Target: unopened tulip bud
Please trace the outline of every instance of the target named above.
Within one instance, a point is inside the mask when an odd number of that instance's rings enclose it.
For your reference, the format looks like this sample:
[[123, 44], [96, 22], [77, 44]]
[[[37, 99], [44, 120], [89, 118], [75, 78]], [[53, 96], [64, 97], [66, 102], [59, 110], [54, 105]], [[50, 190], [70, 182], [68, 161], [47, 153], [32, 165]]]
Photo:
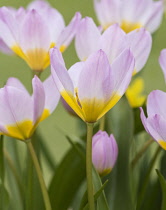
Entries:
[[92, 141], [92, 161], [94, 166], [99, 174], [99, 175], [104, 176], [111, 172], [111, 171], [115, 164], [117, 158], [118, 152], [118, 147], [115, 139], [113, 135], [111, 134], [109, 137], [108, 134], [104, 131], [99, 131], [93, 136]]

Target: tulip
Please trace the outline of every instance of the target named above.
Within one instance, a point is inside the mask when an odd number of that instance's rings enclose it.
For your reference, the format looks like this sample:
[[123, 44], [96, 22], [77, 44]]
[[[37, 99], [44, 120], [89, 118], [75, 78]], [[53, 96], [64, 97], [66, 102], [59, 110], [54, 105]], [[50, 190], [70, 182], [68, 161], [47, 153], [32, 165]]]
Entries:
[[94, 5], [96, 14], [98, 19], [100, 23], [104, 29], [108, 28], [111, 24], [118, 23], [121, 27], [127, 33], [132, 31], [133, 30], [143, 27], [145, 28], [152, 33], [157, 30], [161, 22], [163, 13], [163, 8], [164, 8], [162, 0], [159, 1], [147, 0], [99, 0], [94, 0]]
[[141, 109], [141, 119], [146, 131], [150, 134], [155, 141], [165, 150], [166, 150], [166, 113], [165, 109], [166, 105], [166, 93], [162, 91], [158, 90], [153, 90], [149, 95], [147, 101], [147, 113], [148, 117], [146, 117], [142, 108]]
[[137, 77], [137, 78], [133, 80], [133, 82], [129, 86], [126, 92], [126, 96], [131, 107], [136, 108], [142, 106], [144, 104], [146, 97], [144, 93], [143, 94], [144, 86], [144, 81], [141, 77]]
[[111, 172], [116, 162], [116, 161], [118, 154], [118, 147], [115, 139], [112, 133], [109, 137], [108, 134], [104, 131], [99, 131], [93, 136], [92, 141], [92, 161], [95, 168], [99, 174], [99, 175], [104, 176]]
[[18, 79], [14, 78], [9, 78], [6, 85], [0, 89], [0, 130], [1, 134], [5, 135], [21, 140], [25, 140], [30, 139], [34, 132], [40, 122], [46, 118], [53, 112], [59, 101], [60, 95], [55, 86], [53, 82], [52, 77], [50, 77], [42, 83], [36, 75], [32, 80], [33, 92], [32, 97], [28, 92], [23, 85]]
[[68, 104], [77, 114], [82, 120], [89, 123], [93, 123], [97, 121], [117, 103], [124, 93], [129, 85], [134, 67], [134, 58], [132, 54], [129, 49], [124, 50], [115, 60], [111, 65], [110, 65], [106, 55], [103, 50], [99, 50], [88, 57], [86, 61], [82, 62], [78, 62], [71, 67], [68, 72], [65, 66], [64, 61], [60, 52], [57, 48], [51, 49], [51, 70], [54, 81], [56, 85], [59, 90], [62, 97]]
[[135, 68], [133, 72], [133, 74], [134, 74], [140, 71], [144, 66], [149, 56], [151, 49], [152, 44], [152, 40], [151, 36], [149, 32], [142, 28], [138, 30], [135, 30], [127, 34], [120, 28], [118, 24], [115, 24], [106, 29], [103, 34], [101, 32], [92, 19], [88, 17], [86, 17], [80, 21], [76, 35], [75, 47], [78, 56], [81, 61], [85, 61], [91, 54], [100, 49], [101, 49], [107, 54], [110, 64], [112, 64], [114, 60], [118, 57], [120, 53], [122, 53], [124, 49], [129, 48], [133, 54], [135, 58]]
[[44, 1], [39, 0], [31, 3], [26, 10], [22, 8], [20, 8], [17, 10], [5, 7], [0, 8], [0, 37], [2, 41], [2, 44], [4, 44], [16, 54], [26, 61], [32, 70], [39, 72], [43, 71], [50, 63], [49, 53], [49, 49], [54, 46], [56, 46], [63, 52], [71, 42], [75, 34], [77, 26], [81, 16], [80, 13], [76, 13], [74, 17], [67, 27], [65, 27], [64, 19], [60, 13], [56, 9], [52, 8], [49, 4]]
[[165, 80], [166, 82], [166, 49], [163, 49], [160, 54], [159, 61], [159, 62], [164, 74]]

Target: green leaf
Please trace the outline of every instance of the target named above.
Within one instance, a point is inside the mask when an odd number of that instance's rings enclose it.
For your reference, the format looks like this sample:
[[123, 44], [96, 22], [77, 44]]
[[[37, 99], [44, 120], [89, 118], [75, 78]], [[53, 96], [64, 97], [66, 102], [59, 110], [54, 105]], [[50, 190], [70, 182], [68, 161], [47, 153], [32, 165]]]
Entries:
[[[108, 204], [105, 196], [105, 192], [103, 190], [102, 192], [98, 199], [97, 200], [97, 210], [102, 210], [100, 209], [105, 210], [109, 210]], [[102, 184], [101, 179], [99, 175], [93, 166], [93, 173], [92, 171], [93, 180], [94, 184], [95, 192], [99, 191], [102, 187]]]
[[157, 170], [156, 170], [160, 183], [162, 190], [162, 206], [161, 210], [165, 210], [166, 208], [166, 182], [164, 178], [161, 173]]
[[110, 181], [106, 188], [106, 194], [107, 196], [110, 209], [117, 210], [123, 209], [124, 210], [133, 210], [134, 208], [133, 201], [133, 197], [134, 193], [132, 192], [131, 191], [131, 184], [130, 161], [130, 149], [133, 137], [134, 129], [133, 127], [134, 123], [133, 112], [124, 96], [106, 116], [106, 131], [109, 133], [113, 133], [118, 144], [118, 151], [119, 149], [118, 158], [116, 164], [110, 175], [109, 175], [105, 178], [109, 177]]
[[3, 184], [0, 184], [0, 209], [5, 210], [8, 208], [9, 204], [9, 195], [6, 189]]
[[[53, 209], [58, 209], [65, 210], [69, 207], [73, 200], [77, 191], [82, 183], [85, 179], [85, 161], [80, 156], [74, 147], [72, 147], [67, 153], [63, 159], [57, 167], [51, 182], [49, 189], [49, 193], [52, 206]], [[76, 147], [79, 147], [81, 151], [83, 147], [76, 143]]]
[[[134, 119], [134, 134], [138, 134], [140, 132], [145, 130], [140, 117], [140, 109], [139, 108], [135, 108], [133, 109]], [[146, 105], [143, 105], [142, 107], [145, 112], [146, 112]]]
[[4, 158], [3, 147], [4, 143], [3, 139], [3, 135], [1, 135], [0, 138], [0, 179], [3, 184], [4, 182]]

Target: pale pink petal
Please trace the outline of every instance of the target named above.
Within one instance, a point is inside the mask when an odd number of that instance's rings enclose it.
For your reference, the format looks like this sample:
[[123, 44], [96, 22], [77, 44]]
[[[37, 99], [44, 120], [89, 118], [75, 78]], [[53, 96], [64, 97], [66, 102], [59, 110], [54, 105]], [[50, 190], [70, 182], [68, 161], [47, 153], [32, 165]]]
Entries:
[[9, 86], [17, 88], [25, 92], [25, 94], [29, 95], [28, 91], [27, 90], [23, 84], [16, 78], [12, 77], [10, 77], [7, 81], [6, 85]]
[[50, 8], [50, 4], [46, 1], [42, 0], [34, 0], [36, 1], [32, 1], [28, 6], [27, 9], [32, 10], [32, 9], [39, 10], [44, 10]]
[[166, 105], [166, 93], [162, 91], [158, 90], [155, 90], [151, 92], [148, 97], [147, 101], [148, 107], [147, 105], [147, 110], [148, 116], [149, 116], [153, 115], [158, 114], [164, 117], [165, 119], [166, 117], [166, 113], [165, 109]]
[[100, 32], [94, 22], [92, 18], [86, 17], [83, 19], [82, 19], [78, 27], [78, 30], [76, 34], [76, 38], [75, 45], [77, 54], [80, 60], [86, 60], [89, 56], [92, 53], [99, 49], [99, 41], [101, 34], [100, 36]]
[[57, 47], [59, 47], [63, 46], [65, 48], [70, 44], [76, 33], [78, 26], [79, 23], [81, 18], [81, 15], [78, 11], [72, 19], [68, 26], [67, 25], [61, 33], [57, 41]]
[[85, 63], [83, 62], [78, 62], [76, 63], [72, 66], [71, 67], [68, 71], [68, 73], [72, 81], [75, 88], [79, 87], [78, 86], [79, 78], [81, 72], [84, 67]]
[[0, 37], [0, 51], [6, 54], [10, 54], [9, 55], [13, 54], [13, 53], [10, 49]]
[[45, 91], [42, 83], [38, 77], [36, 76], [32, 79], [33, 93], [32, 97], [33, 103], [33, 120], [34, 124], [39, 120], [43, 113], [45, 104]]
[[118, 0], [94, 0], [94, 3], [96, 14], [101, 25], [105, 28], [112, 24], [116, 23], [120, 23], [120, 17], [121, 13], [120, 8], [120, 3], [122, 3]]
[[52, 76], [49, 76], [43, 83], [43, 85], [45, 93], [45, 109], [48, 109], [51, 114], [55, 109], [58, 104], [60, 98], [60, 94], [53, 80]]
[[[125, 49], [129, 46], [127, 46], [127, 41], [125, 32], [120, 28], [118, 24], [115, 24], [111, 26], [106, 30], [105, 31], [101, 37], [101, 48], [107, 55], [110, 62], [111, 64], [117, 56]], [[85, 46], [85, 43], [84, 44]]]
[[152, 45], [152, 38], [149, 32], [147, 31], [143, 28], [142, 28], [138, 30], [135, 30], [127, 34], [127, 38], [128, 44], [135, 58], [135, 71], [137, 72], [139, 71], [143, 68], [146, 63], [150, 53]]
[[28, 95], [23, 91], [11, 86], [5, 86], [5, 87], [0, 89], [0, 117], [1, 125], [5, 125], [3, 126], [10, 125], [14, 125], [18, 123], [16, 122], [21, 122], [27, 120], [33, 120], [32, 112], [33, 112], [32, 104], [32, 100], [30, 96], [31, 95]]
[[165, 49], [161, 51], [159, 59], [159, 62], [164, 74], [165, 82], [166, 80], [166, 49]]
[[47, 24], [39, 14], [34, 10], [33, 10], [29, 12], [28, 12], [23, 22], [22, 21], [22, 26], [20, 30], [20, 45], [24, 52], [25, 52], [30, 49], [43, 49], [48, 50], [50, 46], [50, 35], [49, 33]]
[[57, 48], [54, 48], [50, 50], [51, 64], [51, 71], [55, 84], [60, 92], [64, 91], [68, 91], [69, 92], [72, 94], [74, 94], [74, 87], [71, 79], [68, 73], [66, 67], [65, 69], [64, 61], [60, 52]]
[[110, 96], [112, 92], [112, 85], [113, 85], [110, 65], [107, 57], [104, 51], [100, 50], [96, 53], [92, 54], [85, 62], [84, 66], [80, 74], [78, 84], [78, 94], [80, 101], [84, 99], [92, 99], [96, 98], [97, 99], [101, 99], [105, 101], [107, 101]]
[[114, 88], [114, 92], [118, 93], [119, 95], [123, 95], [127, 88], [131, 80], [131, 79], [135, 64], [135, 60], [133, 55], [129, 49], [126, 49], [116, 58], [111, 67], [113, 72], [113, 77], [114, 85], [113, 90]]
[[145, 24], [145, 29], [146, 27], [148, 31], [149, 30], [152, 33], [158, 29], [161, 23], [162, 18], [163, 14], [163, 7], [164, 9], [163, 2], [161, 1], [156, 1], [158, 2], [153, 2], [153, 6], [152, 7], [151, 12]]

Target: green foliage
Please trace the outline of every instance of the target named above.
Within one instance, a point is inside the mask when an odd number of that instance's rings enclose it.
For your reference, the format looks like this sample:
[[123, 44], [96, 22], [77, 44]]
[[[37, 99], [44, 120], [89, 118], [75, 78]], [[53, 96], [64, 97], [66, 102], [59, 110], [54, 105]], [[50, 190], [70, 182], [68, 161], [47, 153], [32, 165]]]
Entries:
[[161, 210], [165, 210], [166, 208], [166, 180], [165, 179], [159, 171], [160, 170], [156, 170], [160, 183], [162, 191], [162, 206]]
[[107, 178], [110, 180], [109, 183], [106, 188], [106, 193], [109, 204], [110, 209], [117, 210], [123, 209], [124, 210], [132, 210], [134, 209], [133, 200], [133, 193], [131, 190], [131, 182], [130, 159], [130, 149], [133, 137], [134, 128], [133, 127], [134, 122], [132, 109], [130, 107], [125, 97], [123, 97], [113, 109], [108, 113], [107, 117], [107, 121], [106, 128], [108, 132], [109, 133], [113, 133], [118, 144], [118, 151], [119, 149], [118, 159], [116, 165], [111, 173]]

